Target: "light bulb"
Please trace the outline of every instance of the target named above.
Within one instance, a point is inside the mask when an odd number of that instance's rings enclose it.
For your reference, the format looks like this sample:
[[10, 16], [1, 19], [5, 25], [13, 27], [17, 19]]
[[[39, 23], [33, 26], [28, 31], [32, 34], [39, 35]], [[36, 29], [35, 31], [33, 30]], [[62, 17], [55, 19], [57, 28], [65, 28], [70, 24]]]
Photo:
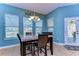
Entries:
[[40, 18], [38, 18], [37, 21], [40, 21]]
[[33, 19], [29, 18], [27, 18], [31, 21]]
[[31, 19], [34, 19], [34, 16], [30, 16]]

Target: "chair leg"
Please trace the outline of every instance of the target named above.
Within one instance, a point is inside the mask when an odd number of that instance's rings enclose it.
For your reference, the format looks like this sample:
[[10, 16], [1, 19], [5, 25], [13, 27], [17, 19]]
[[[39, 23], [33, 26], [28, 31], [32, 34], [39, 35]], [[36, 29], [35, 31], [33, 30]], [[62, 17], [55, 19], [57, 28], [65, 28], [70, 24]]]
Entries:
[[31, 54], [33, 57], [33, 46], [31, 44]]
[[45, 56], [47, 56], [47, 47], [45, 45]]
[[34, 55], [36, 55], [35, 52], [35, 46], [33, 47], [34, 53]]
[[38, 47], [37, 51], [38, 57], [39, 55], [39, 49]]
[[41, 54], [42, 50], [40, 47], [40, 52]]
[[35, 54], [35, 48], [32, 43], [31, 48], [32, 56], [36, 55]]

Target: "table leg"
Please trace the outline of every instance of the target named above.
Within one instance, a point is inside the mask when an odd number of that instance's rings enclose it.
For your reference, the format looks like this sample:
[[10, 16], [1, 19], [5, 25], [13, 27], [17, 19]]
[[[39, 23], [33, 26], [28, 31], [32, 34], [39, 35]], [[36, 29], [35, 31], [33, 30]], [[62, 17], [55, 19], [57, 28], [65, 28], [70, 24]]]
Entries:
[[22, 51], [21, 49], [22, 54], [20, 55], [25, 56], [26, 56], [26, 46], [24, 42], [22, 45]]
[[23, 56], [23, 47], [21, 43], [20, 48], [20, 55]]
[[50, 41], [50, 50], [52, 56], [53, 54], [53, 45], [52, 41], [53, 43], [53, 38], [51, 36]]

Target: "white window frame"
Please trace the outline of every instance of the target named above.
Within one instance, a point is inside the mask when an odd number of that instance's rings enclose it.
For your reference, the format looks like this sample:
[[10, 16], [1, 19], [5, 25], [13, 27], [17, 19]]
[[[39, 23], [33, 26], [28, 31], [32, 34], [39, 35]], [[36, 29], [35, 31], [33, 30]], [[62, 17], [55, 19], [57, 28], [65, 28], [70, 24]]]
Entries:
[[48, 32], [53, 32], [54, 22], [53, 23], [53, 18], [51, 18], [47, 20], [48, 28]]
[[[28, 20], [28, 18], [27, 17], [23, 17], [23, 33], [25, 37], [26, 33], [25, 35], [26, 32], [32, 32], [32, 26], [32, 21]], [[26, 23], [29, 22], [28, 24]], [[29, 30], [30, 29], [31, 29], [31, 31]], [[27, 28], [28, 30], [26, 30]], [[29, 28], [29, 29], [28, 29], [28, 28]]]
[[[11, 38], [17, 38], [17, 34], [19, 31], [19, 16], [12, 14], [5, 14], [5, 37], [7, 41], [7, 37], [8, 39]], [[7, 32], [8, 30], [9, 32]], [[9, 24], [9, 22], [10, 22], [10, 23]], [[16, 24], [16, 25], [15, 26], [15, 24]], [[8, 28], [10, 29], [7, 29]], [[9, 31], [9, 30], [10, 30], [11, 31]], [[12, 30], [13, 30], [13, 31], [12, 32]], [[15, 32], [14, 33], [14, 31], [15, 31]]]
[[[35, 28], [36, 32], [36, 35], [40, 34], [42, 32], [43, 20], [39, 20], [41, 21], [37, 21], [36, 24], [36, 30]], [[39, 25], [39, 23], [40, 23], [40, 24]], [[37, 32], [37, 30], [38, 30], [38, 31]]]

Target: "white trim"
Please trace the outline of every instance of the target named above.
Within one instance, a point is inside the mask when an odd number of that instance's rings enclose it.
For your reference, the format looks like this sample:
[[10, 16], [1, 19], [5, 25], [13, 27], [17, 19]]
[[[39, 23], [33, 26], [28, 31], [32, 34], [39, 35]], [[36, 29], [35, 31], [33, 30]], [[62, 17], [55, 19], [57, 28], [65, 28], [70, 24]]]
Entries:
[[15, 45], [3, 46], [5, 47], [0, 47], [0, 49], [3, 49], [15, 47], [21, 45], [19, 44], [13, 44]]
[[65, 43], [65, 45], [77, 46], [79, 46], [79, 43]]
[[62, 43], [53, 42], [53, 44], [58, 45], [64, 45], [66, 44]]
[[67, 20], [70, 19], [74, 19], [79, 20], [79, 16], [75, 17], [69, 17], [63, 18]]
[[77, 46], [79, 46], [79, 43], [71, 43], [73, 44], [69, 43], [61, 43], [53, 42], [53, 44], [58, 45], [62, 45], [60, 46], [66, 45]]
[[[15, 47], [21, 45], [19, 44], [13, 44], [15, 45], [3, 46], [5, 47], [0, 47], [0, 49], [3, 49]], [[66, 44], [62, 43], [53, 42], [53, 44], [58, 45], [64, 45]]]

